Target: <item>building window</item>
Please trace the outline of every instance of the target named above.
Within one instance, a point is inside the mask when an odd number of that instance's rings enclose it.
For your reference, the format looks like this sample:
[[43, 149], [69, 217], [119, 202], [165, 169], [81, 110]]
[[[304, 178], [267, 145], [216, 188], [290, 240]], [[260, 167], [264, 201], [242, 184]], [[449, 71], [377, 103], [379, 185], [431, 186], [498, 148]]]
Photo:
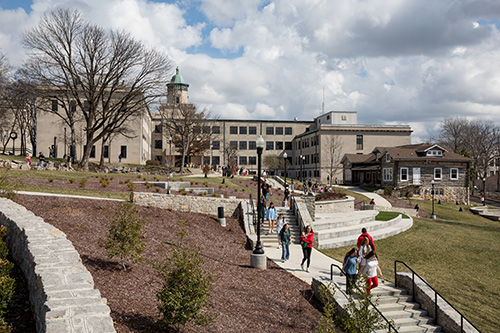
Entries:
[[51, 106], [52, 111], [57, 111], [58, 109], [58, 102], [59, 101], [55, 100], [50, 101], [52, 102], [52, 108]]
[[239, 141], [239, 149], [242, 150], [247, 150], [247, 141]]
[[292, 135], [292, 127], [285, 127], [285, 135]]
[[347, 116], [346, 115], [342, 115], [341, 118], [342, 121], [347, 121]]
[[426, 155], [429, 156], [442, 156], [442, 151], [440, 150], [430, 150], [429, 152], [428, 150]]
[[212, 150], [219, 150], [220, 148], [220, 141], [212, 141]]
[[220, 157], [218, 156], [213, 156], [212, 159], [212, 165], [219, 165], [220, 163]]
[[266, 127], [266, 135], [274, 135], [274, 127]]
[[204, 126], [203, 125], [202, 130], [204, 134], [209, 134], [210, 132], [210, 126]]
[[127, 158], [127, 146], [121, 146], [120, 151], [121, 157], [123, 158]]
[[236, 141], [230, 141], [230, 149], [237, 150], [238, 148], [238, 142]]
[[451, 168], [450, 171], [450, 180], [458, 180], [459, 174], [458, 168]]
[[247, 163], [247, 157], [245, 156], [240, 156], [239, 159], [239, 164], [242, 165], [246, 165]]
[[155, 149], [162, 149], [163, 147], [162, 143], [164, 142], [161, 140], [155, 140]]
[[204, 156], [203, 159], [203, 165], [209, 165], [210, 163], [210, 156]]
[[239, 128], [239, 132], [240, 136], [242, 134], [246, 135], [247, 133], [247, 127], [243, 126], [240, 126]]
[[71, 101], [70, 104], [70, 111], [72, 112], [76, 112], [76, 108], [77, 104], [76, 101]]
[[388, 182], [393, 180], [393, 169], [391, 168], [383, 168], [383, 181], [384, 181]]
[[283, 150], [283, 142], [276, 142], [276, 150]]
[[408, 168], [404, 167], [402, 168], [400, 168], [400, 181], [408, 181]]
[[272, 141], [267, 141], [266, 144], [266, 150], [273, 150], [274, 148], [274, 142]]
[[390, 154], [388, 152], [386, 155], [386, 162], [390, 162], [391, 160]]
[[109, 158], [109, 146], [107, 145], [106, 144], [103, 148], [103, 157], [105, 158]]
[[252, 135], [256, 135], [257, 133], [257, 128], [255, 126], [251, 126], [247, 129], [249, 129], [249, 134]]
[[238, 134], [238, 127], [236, 126], [230, 126], [230, 134]]
[[[91, 150], [90, 155], [89, 157], [91, 158], [95, 158], [95, 145], [93, 145]], [[86, 146], [84, 146], [84, 149], [86, 149]]]
[[215, 134], [220, 134], [220, 126], [212, 126], [212, 133]]
[[434, 179], [437, 180], [441, 180], [442, 178], [442, 168], [434, 168]]
[[283, 135], [283, 127], [276, 127], [276, 130], [275, 128], [276, 135]]
[[160, 123], [159, 125], [155, 125], [154, 132], [155, 133], [162, 133], [162, 126]]
[[254, 165], [258, 164], [256, 162], [256, 156], [250, 156], [248, 159], [249, 165]]
[[285, 150], [292, 150], [292, 142], [285, 142]]
[[359, 150], [363, 150], [363, 135], [357, 135], [356, 138], [356, 149]]
[[256, 150], [256, 141], [249, 141], [248, 144], [248, 149], [251, 150]]

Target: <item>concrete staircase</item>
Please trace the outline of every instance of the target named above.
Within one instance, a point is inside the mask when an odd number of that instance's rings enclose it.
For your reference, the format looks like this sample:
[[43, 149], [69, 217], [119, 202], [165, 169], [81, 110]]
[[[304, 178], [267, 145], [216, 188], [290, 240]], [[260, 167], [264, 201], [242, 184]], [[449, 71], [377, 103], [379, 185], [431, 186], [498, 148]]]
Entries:
[[[292, 243], [299, 244], [300, 242], [299, 240], [300, 232], [296, 217], [290, 209], [283, 207], [277, 207], [277, 214], [284, 214], [285, 222], [289, 224], [291, 232]], [[276, 230], [271, 234], [268, 234], [268, 223], [266, 219], [263, 226], [261, 226], [261, 241], [265, 244], [274, 244], [278, 245], [278, 242]]]
[[[434, 319], [428, 316], [427, 311], [420, 309], [420, 304], [413, 302], [412, 296], [407, 294], [406, 290], [396, 287], [392, 284], [388, 283], [382, 284], [379, 279], [379, 286], [371, 291], [372, 295], [372, 302], [378, 301], [377, 309], [389, 320], [393, 320], [395, 328], [400, 332], [441, 332], [443, 327], [434, 324]], [[337, 285], [343, 292], [345, 289], [345, 277], [339, 277], [338, 274], [335, 279]], [[336, 293], [335, 298], [339, 297], [344, 298], [343, 304], [346, 296]], [[387, 330], [377, 330], [374, 332], [387, 332]], [[357, 301], [356, 295], [352, 298]]]
[[317, 243], [317, 248], [321, 249], [342, 247], [343, 246], [356, 245], [357, 239], [361, 233], [361, 229], [365, 227], [374, 240], [381, 239], [397, 234], [408, 229], [412, 226], [412, 219], [395, 219], [388, 221], [374, 221], [379, 211], [371, 210], [365, 211], [356, 211], [347, 213], [325, 214], [317, 214], [313, 226]]

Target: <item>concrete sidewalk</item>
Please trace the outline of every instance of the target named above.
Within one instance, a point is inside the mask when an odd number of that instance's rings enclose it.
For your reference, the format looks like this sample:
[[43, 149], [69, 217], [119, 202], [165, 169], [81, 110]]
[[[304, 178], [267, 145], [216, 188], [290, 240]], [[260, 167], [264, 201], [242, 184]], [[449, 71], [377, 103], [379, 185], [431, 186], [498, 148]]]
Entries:
[[367, 191], [360, 188], [356, 186], [352, 186], [334, 185], [336, 187], [344, 188], [363, 195], [370, 199], [374, 198], [375, 202], [375, 205], [382, 207], [391, 208], [392, 206], [389, 201], [388, 201], [384, 198], [376, 193]]
[[61, 194], [53, 193], [37, 192], [21, 191], [17, 191], [14, 193], [23, 195], [44, 196], [60, 197], [71, 198], [90, 199], [97, 200], [118, 201], [127, 201], [122, 199], [106, 198], [101, 197], [81, 196], [77, 195]]

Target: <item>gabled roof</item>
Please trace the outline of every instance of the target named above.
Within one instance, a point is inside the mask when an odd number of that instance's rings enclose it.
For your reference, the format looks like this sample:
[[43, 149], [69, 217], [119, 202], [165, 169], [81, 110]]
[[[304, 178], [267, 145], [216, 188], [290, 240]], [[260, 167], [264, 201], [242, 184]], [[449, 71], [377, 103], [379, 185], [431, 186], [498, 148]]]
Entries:
[[345, 160], [347, 160], [351, 163], [364, 163], [375, 162], [376, 160], [376, 154], [372, 153], [368, 153], [370, 154], [345, 154], [340, 163], [344, 163]]
[[[406, 145], [394, 147], [376, 147], [372, 152], [381, 152], [380, 157], [385, 156], [386, 153], [389, 153], [391, 157], [395, 160], [428, 159], [432, 160], [453, 161], [460, 161], [467, 162], [472, 160], [457, 153], [455, 153], [448, 149], [435, 144], [421, 143], [422, 144]], [[427, 151], [437, 149], [443, 152], [443, 156], [427, 156]]]

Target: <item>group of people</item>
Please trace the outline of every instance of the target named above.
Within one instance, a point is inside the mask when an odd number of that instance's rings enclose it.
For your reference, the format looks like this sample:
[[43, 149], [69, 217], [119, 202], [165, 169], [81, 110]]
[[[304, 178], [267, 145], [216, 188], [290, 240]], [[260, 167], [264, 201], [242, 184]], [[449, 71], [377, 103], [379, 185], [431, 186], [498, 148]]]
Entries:
[[378, 259], [372, 237], [367, 232], [366, 228], [362, 228], [362, 234], [358, 237], [357, 246], [346, 253], [343, 264], [343, 269], [346, 275], [346, 290], [347, 294], [352, 294], [352, 290], [357, 280], [360, 276], [364, 276], [366, 280], [366, 290], [369, 295], [370, 291], [379, 285], [378, 276], [382, 277], [382, 283], [384, 282], [382, 272], [378, 264]]
[[[39, 170], [46, 170], [47, 161], [45, 155], [41, 152], [40, 151], [38, 156], [39, 162]], [[74, 160], [72, 156], [70, 155], [65, 155], [64, 158], [66, 158], [66, 170], [69, 171], [74, 171], [72, 164]], [[32, 166], [32, 158], [30, 154], [26, 152], [25, 160], [29, 170]], [[49, 149], [49, 156], [53, 158], [53, 150], [50, 146]]]

